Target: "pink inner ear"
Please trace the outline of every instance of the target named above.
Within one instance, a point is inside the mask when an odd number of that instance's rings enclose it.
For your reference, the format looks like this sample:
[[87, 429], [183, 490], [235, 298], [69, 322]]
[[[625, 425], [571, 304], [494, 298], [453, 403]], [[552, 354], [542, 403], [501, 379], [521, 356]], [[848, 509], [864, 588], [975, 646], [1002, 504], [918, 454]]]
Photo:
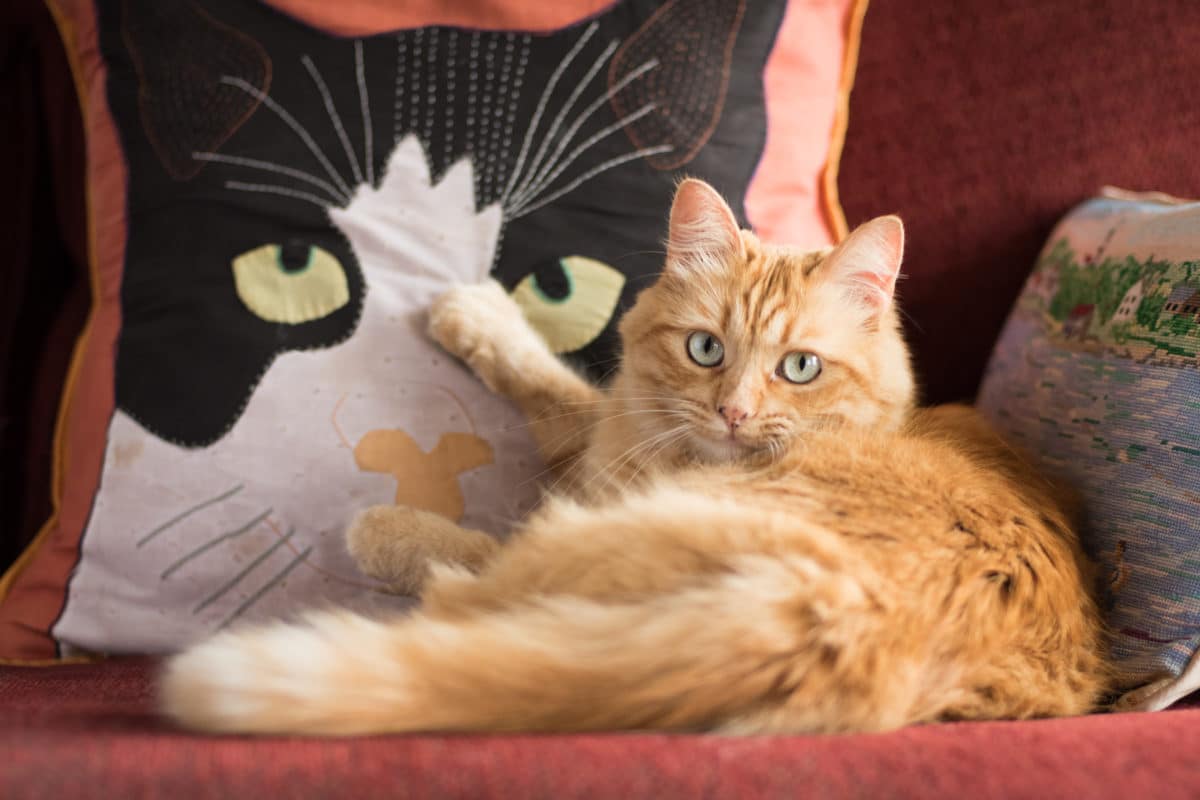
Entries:
[[871, 307], [880, 310], [886, 309], [892, 300], [902, 258], [904, 243], [903, 225], [897, 217], [881, 217], [864, 224], [850, 234], [833, 256], [833, 267], [838, 281]]
[[850, 283], [862, 287], [863, 299], [872, 304], [884, 309], [892, 300], [898, 273], [894, 272], [890, 273], [882, 272], [863, 271], [851, 274], [846, 280]]
[[682, 256], [690, 252], [701, 250], [714, 254], [725, 253], [740, 253], [743, 247], [738, 225], [732, 211], [721, 196], [708, 184], [695, 179], [688, 179], [681, 183], [676, 193], [670, 216], [669, 255]]

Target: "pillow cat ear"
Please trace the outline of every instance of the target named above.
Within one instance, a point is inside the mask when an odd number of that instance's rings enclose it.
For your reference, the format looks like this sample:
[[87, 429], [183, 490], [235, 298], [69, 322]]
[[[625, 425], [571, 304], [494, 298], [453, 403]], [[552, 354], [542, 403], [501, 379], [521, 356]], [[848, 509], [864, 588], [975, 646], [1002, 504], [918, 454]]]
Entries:
[[822, 267], [831, 280], [846, 290], [847, 294], [866, 308], [872, 320], [878, 318], [892, 303], [896, 281], [899, 275], [904, 245], [904, 227], [899, 217], [891, 215], [876, 218], [859, 226], [826, 257]]
[[723, 273], [732, 261], [745, 256], [745, 248], [735, 216], [728, 205], [716, 190], [702, 180], [686, 179], [678, 186], [671, 209], [666, 264], [666, 272], [686, 276], [698, 273]]

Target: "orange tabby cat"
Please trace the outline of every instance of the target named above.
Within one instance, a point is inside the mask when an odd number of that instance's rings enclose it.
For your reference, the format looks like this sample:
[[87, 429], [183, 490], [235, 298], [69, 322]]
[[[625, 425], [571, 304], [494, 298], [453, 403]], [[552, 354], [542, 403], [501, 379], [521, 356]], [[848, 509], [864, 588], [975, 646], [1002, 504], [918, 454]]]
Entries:
[[873, 731], [933, 720], [1078, 714], [1093, 709], [1107, 682], [1098, 614], [1085, 586], [1086, 568], [1063, 496], [1037, 475], [967, 407], [913, 412], [913, 383], [892, 297], [904, 244], [897, 217], [873, 219], [830, 252], [803, 253], [763, 244], [737, 226], [725, 202], [704, 183], [686, 180], [675, 195], [664, 273], [620, 323], [626, 355], [610, 390], [601, 393], [556, 361], [499, 286], [459, 288], [440, 300], [430, 317], [433, 336], [530, 415], [534, 435], [564, 484], [505, 546], [429, 513], [401, 508], [371, 509], [352, 525], [348, 544], [366, 571], [407, 590], [423, 586], [423, 608], [407, 618], [381, 621], [330, 612], [302, 623], [227, 631], [171, 660], [163, 682], [166, 710], [186, 725], [207, 731], [342, 734], [427, 730], [564, 731], [643, 728], [743, 732]]

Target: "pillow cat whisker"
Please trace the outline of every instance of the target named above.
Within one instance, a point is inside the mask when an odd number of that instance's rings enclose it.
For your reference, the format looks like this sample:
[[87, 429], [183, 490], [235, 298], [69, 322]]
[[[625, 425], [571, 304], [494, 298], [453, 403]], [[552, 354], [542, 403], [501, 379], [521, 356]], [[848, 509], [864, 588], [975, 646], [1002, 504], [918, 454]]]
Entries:
[[[561, 107], [540, 142], [532, 158], [526, 159], [553, 91], [569, 65], [596, 32], [597, 25], [593, 22], [580, 36], [547, 83], [526, 133], [510, 176], [493, 201], [500, 204], [505, 222], [519, 219], [549, 205], [599, 175], [632, 161], [673, 152], [674, 146], [666, 142], [615, 155], [587, 169], [556, 190], [551, 188], [570, 166], [611, 135], [625, 130], [658, 108], [658, 103], [648, 102], [597, 130], [567, 153], [567, 149], [591, 116], [625, 89], [660, 65], [655, 57], [635, 66], [587, 104], [563, 130], [567, 117], [605, 63], [609, 63], [620, 42], [612, 39], [604, 48]], [[227, 164], [271, 171], [321, 187], [336, 200], [331, 204], [313, 194], [289, 187], [229, 180], [224, 186], [232, 190], [274, 194], [324, 206], [347, 207], [355, 193], [350, 178], [357, 185], [374, 185], [373, 148], [368, 94], [365, 88], [361, 39], [355, 41], [355, 70], [364, 129], [362, 166], [332, 95], [315, 61], [308, 54], [301, 56], [301, 64], [308, 73], [349, 165], [351, 176], [342, 176], [305, 126], [267, 93], [236, 76], [224, 75], [220, 81], [245, 92], [268, 108], [301, 140], [333, 182], [332, 186], [316, 176], [262, 160], [231, 156], [193, 155], [201, 160], [220, 161]], [[490, 172], [481, 176], [486, 191]]]
[[[328, 88], [317, 67], [310, 56], [306, 54], [301, 57], [301, 63], [308, 72], [322, 100], [330, 122], [342, 146], [356, 184], [364, 182], [364, 172], [360, 169], [357, 156], [350, 141]], [[361, 45], [357, 50], [361, 53]]]
[[[611, 40], [578, 82], [576, 86], [551, 123], [525, 173], [520, 175], [514, 174], [513, 178], [516, 183], [507, 190], [503, 196], [505, 203], [509, 198], [522, 195], [528, 187], [529, 182], [536, 178], [543, 163], [543, 159], [550, 145], [554, 139], [567, 115], [603, 65], [608, 61], [619, 45], [618, 40]], [[551, 158], [551, 162], [558, 156], [557, 152]], [[563, 142], [568, 141], [568, 136], [563, 136]], [[585, 43], [584, 39], [581, 35], [581, 43]]]
[[344, 204], [350, 203], [350, 198], [328, 182], [310, 173], [283, 165], [258, 159], [241, 157], [209, 152], [192, 152], [192, 158], [196, 160], [228, 164], [264, 170], [300, 180], [315, 186], [328, 193], [331, 203]]
[[514, 220], [532, 213], [537, 210], [550, 204], [578, 188], [587, 181], [611, 169], [631, 161], [652, 156], [673, 152], [674, 146], [665, 144], [656, 146], [641, 148], [633, 152], [611, 158], [587, 171], [562, 188], [534, 202], [527, 202], [518, 209], [509, 211], [507, 217]]
[[[583, 31], [551, 74], [539, 99], [522, 143], [515, 166], [505, 187], [500, 196], [503, 200], [507, 199], [521, 175], [529, 149], [553, 91], [570, 64], [599, 28], [598, 22], [592, 22]], [[542, 144], [544, 147], [546, 140], [544, 136]]]
[[310, 203], [324, 209], [329, 207], [329, 203], [322, 198], [311, 193], [283, 186], [267, 184], [248, 183], [240, 181], [230, 181], [224, 183], [225, 188], [237, 191], [255, 192], [259, 193], [274, 194]]
[[252, 96], [269, 109], [291, 130], [297, 135], [324, 169], [343, 195], [352, 196], [354, 192], [336, 169], [309, 132], [296, 118], [267, 94], [239, 77], [226, 75], [220, 79], [223, 84], [233, 86]]

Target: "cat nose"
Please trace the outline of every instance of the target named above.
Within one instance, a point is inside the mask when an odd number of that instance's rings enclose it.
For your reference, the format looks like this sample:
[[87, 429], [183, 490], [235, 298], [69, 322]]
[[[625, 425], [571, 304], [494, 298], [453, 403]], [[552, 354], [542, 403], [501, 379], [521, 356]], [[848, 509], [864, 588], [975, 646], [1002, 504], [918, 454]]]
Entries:
[[735, 406], [727, 406], [723, 405], [718, 407], [718, 413], [724, 418], [731, 430], [737, 429], [749, 415], [745, 410]]

